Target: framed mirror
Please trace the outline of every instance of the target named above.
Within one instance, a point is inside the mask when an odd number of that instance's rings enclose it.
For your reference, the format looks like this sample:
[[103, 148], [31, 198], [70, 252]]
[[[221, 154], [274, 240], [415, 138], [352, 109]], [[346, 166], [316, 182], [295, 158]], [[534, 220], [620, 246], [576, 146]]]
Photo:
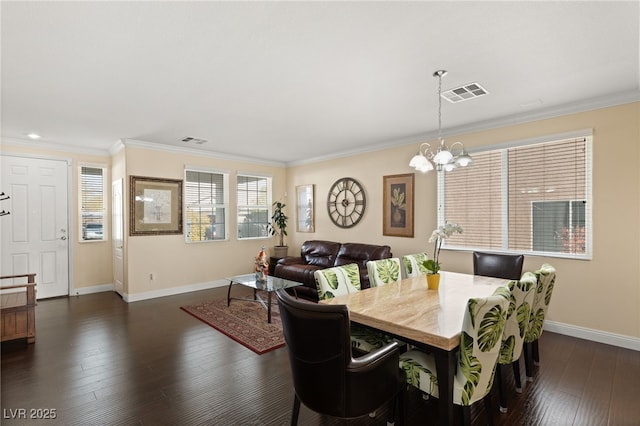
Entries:
[[310, 233], [315, 232], [314, 217], [314, 187], [313, 183], [308, 185], [301, 185], [296, 187], [296, 228], [297, 232], [305, 232]]

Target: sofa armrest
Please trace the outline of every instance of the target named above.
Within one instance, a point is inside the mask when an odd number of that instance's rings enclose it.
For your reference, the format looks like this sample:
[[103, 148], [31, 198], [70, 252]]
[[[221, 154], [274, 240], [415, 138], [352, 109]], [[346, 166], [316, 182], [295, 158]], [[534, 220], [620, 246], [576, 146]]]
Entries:
[[278, 260], [277, 264], [291, 265], [294, 264], [302, 264], [302, 265], [306, 264], [306, 263], [302, 257], [287, 256]]

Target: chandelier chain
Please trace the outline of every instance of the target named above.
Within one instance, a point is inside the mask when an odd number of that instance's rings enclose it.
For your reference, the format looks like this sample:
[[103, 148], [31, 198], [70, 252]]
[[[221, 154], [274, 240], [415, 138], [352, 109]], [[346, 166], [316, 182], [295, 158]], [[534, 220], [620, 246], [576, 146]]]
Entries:
[[439, 83], [438, 86], [438, 139], [441, 144], [442, 142], [442, 124], [441, 126], [442, 118], [442, 111], [441, 113], [442, 99], [441, 94], [442, 88], [441, 90], [442, 82], [442, 74], [439, 73], [438, 76]]

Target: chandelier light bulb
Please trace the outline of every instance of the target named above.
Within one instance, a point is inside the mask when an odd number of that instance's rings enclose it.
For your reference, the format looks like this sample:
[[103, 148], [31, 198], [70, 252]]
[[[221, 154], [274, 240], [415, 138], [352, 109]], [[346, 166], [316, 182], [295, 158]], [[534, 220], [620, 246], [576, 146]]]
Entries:
[[445, 148], [446, 149], [440, 149], [433, 159], [436, 164], [439, 164], [444, 165], [448, 163], [452, 160], [453, 156], [451, 152]]

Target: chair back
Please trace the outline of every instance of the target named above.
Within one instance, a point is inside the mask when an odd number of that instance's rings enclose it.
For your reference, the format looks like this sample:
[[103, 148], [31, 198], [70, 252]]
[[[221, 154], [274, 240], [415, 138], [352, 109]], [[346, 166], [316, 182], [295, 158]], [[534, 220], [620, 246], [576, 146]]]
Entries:
[[503, 334], [499, 362], [501, 364], [510, 364], [520, 358], [523, 346], [525, 334], [528, 328], [529, 318], [533, 302], [534, 294], [537, 280], [535, 274], [526, 271], [519, 281], [512, 280], [507, 284], [510, 291], [510, 301], [508, 309], [506, 322]]
[[388, 258], [390, 259], [385, 259], [369, 261], [366, 264], [371, 287], [385, 285], [391, 282], [399, 281], [401, 279], [400, 264], [400, 258]]
[[478, 252], [473, 252], [473, 265], [474, 275], [479, 275], [514, 280], [518, 280], [521, 278], [524, 259], [524, 255], [512, 255]]
[[319, 300], [323, 300], [358, 291], [361, 289], [359, 268], [357, 264], [354, 263], [315, 271], [314, 276], [318, 293]]
[[312, 410], [324, 413], [331, 411], [338, 415], [339, 408], [343, 403], [345, 368], [351, 359], [351, 345], [349, 335], [350, 324], [348, 311], [346, 305], [328, 305], [307, 303], [294, 299], [286, 293], [278, 290], [277, 294], [284, 335], [288, 351], [294, 389], [301, 401]]
[[427, 274], [427, 270], [423, 264], [428, 258], [427, 253], [417, 253], [403, 256], [403, 265], [404, 263], [406, 277], [415, 277]]
[[454, 403], [464, 406], [468, 406], [483, 398], [490, 392], [499, 355], [509, 303], [510, 293], [507, 287], [501, 287], [490, 297], [469, 299], [463, 320], [461, 336], [460, 351], [455, 381], [461, 385], [460, 392], [454, 392]]
[[529, 316], [529, 322], [527, 331], [525, 337], [525, 342], [530, 343], [538, 339], [541, 335], [543, 331], [544, 320], [551, 298], [555, 282], [556, 274], [555, 268], [549, 264], [544, 263], [539, 270], [535, 271], [535, 275], [537, 279], [537, 283], [531, 312]]
[[356, 417], [372, 412], [394, 396], [398, 390], [398, 344], [394, 342], [361, 360], [352, 358], [350, 338], [350, 322], [348, 310], [345, 305], [328, 305], [311, 303], [298, 300], [291, 296], [284, 290], [278, 289], [276, 293], [280, 310], [284, 335], [287, 347], [295, 394], [304, 405], [316, 412], [337, 417]]

